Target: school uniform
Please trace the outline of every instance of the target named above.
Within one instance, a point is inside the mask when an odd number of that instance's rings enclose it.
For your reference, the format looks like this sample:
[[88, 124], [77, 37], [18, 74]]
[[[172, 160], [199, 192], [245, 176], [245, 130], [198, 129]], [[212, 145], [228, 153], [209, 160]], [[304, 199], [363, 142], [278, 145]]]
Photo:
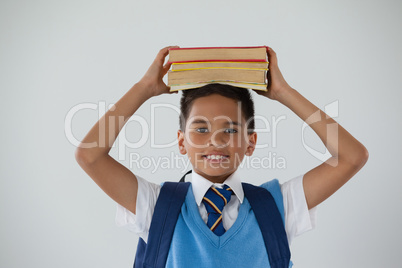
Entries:
[[[234, 194], [222, 212], [222, 224], [229, 234], [224, 234], [218, 242], [222, 242], [226, 236], [227, 243], [232, 242], [240, 243], [237, 239], [243, 239], [241, 235], [254, 235], [251, 233], [247, 233], [247, 228], [239, 229], [239, 223], [236, 221], [240, 215], [240, 220], [249, 220], [248, 224], [252, 225], [256, 223], [251, 221], [252, 217], [247, 218], [245, 212], [248, 206], [247, 198], [245, 199], [240, 177], [238, 170], [231, 174], [223, 184], [214, 184], [193, 171], [191, 175], [187, 175], [186, 180], [188, 182], [191, 176], [191, 185], [185, 202], [188, 213], [181, 213], [177, 227], [177, 232], [192, 229], [194, 226], [187, 226], [180, 229], [183, 224], [183, 216], [185, 224], [196, 225], [201, 221], [196, 218], [201, 218], [205, 224], [208, 219], [207, 211], [202, 201], [205, 194], [212, 185], [221, 189], [224, 184], [229, 186], [233, 191]], [[283, 200], [283, 217], [287, 237], [290, 245], [293, 238], [305, 232], [315, 228], [316, 222], [316, 208], [308, 210], [304, 194], [303, 185], [303, 174], [280, 185], [279, 195]], [[138, 213], [135, 215], [117, 203], [116, 222], [117, 226], [125, 226], [127, 229], [136, 233], [147, 243], [150, 226], [154, 209], [161, 187], [161, 186], [147, 181], [139, 176], [136, 176], [138, 180], [138, 190], [136, 212]], [[173, 252], [168, 259], [172, 264], [178, 261]], [[201, 241], [202, 239], [213, 240], [213, 236], [208, 237], [195, 237], [196, 241]], [[227, 239], [231, 233], [238, 229], [236, 238]], [[172, 246], [180, 243], [180, 241], [173, 241]], [[194, 216], [194, 211], [198, 211], [199, 215]], [[256, 236], [255, 241], [263, 241]], [[193, 229], [193, 234], [199, 235]], [[174, 267], [180, 267], [177, 262]], [[233, 225], [236, 230], [230, 229]], [[201, 254], [198, 258], [204, 258]]]

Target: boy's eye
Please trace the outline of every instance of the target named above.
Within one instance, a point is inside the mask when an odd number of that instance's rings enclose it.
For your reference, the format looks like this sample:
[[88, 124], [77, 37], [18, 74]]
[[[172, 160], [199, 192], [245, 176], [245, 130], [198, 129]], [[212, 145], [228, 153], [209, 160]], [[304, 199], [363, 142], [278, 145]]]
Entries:
[[206, 128], [197, 128], [196, 131], [201, 133], [205, 133], [209, 130]]
[[230, 134], [234, 133], [237, 133], [237, 130], [235, 129], [226, 129], [225, 132], [228, 133], [232, 133]]
[[[208, 132], [208, 128], [198, 128], [197, 127], [196, 132], [202, 133], [204, 133]], [[223, 132], [231, 134], [239, 132], [235, 129], [225, 129], [225, 131]]]

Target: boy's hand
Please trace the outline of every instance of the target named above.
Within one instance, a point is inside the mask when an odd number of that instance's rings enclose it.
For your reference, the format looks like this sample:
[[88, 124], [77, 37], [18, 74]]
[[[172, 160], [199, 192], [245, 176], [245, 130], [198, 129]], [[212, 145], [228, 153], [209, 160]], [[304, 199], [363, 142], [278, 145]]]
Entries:
[[172, 93], [178, 93], [176, 92], [170, 92], [170, 88], [164, 83], [163, 78], [166, 74], [170, 68], [171, 64], [167, 63], [164, 66], [165, 58], [169, 53], [169, 48], [176, 48], [179, 46], [169, 46], [160, 50], [155, 59], [143, 77], [138, 83], [141, 84], [146, 88], [151, 97], [161, 95], [159, 94], [167, 93], [171, 94]]
[[269, 70], [267, 73], [268, 83], [267, 90], [269, 91], [266, 91], [254, 90], [259, 94], [269, 98], [273, 100], [279, 100], [280, 94], [285, 91], [291, 88], [285, 80], [280, 70], [279, 70], [277, 57], [275, 52], [272, 48], [268, 47], [267, 50], [269, 65]]

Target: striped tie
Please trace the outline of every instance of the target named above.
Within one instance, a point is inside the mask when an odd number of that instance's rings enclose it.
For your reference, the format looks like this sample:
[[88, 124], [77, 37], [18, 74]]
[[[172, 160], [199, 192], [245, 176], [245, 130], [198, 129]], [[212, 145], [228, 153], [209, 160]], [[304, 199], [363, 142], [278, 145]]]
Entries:
[[224, 207], [230, 200], [232, 194], [232, 190], [226, 185], [224, 185], [223, 189], [212, 187], [208, 190], [203, 199], [204, 204], [208, 213], [208, 218], [207, 225], [216, 235], [221, 236], [225, 231], [222, 222], [222, 211]]

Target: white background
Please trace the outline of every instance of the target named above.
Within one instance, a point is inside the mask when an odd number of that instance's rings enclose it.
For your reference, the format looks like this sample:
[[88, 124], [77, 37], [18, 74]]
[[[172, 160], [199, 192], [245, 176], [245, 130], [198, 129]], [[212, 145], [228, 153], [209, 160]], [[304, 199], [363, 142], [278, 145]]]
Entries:
[[[338, 100], [338, 116], [334, 118], [369, 150], [370, 157], [365, 167], [334, 195], [319, 206], [317, 228], [295, 239], [292, 250], [295, 267], [395, 267], [399, 265], [402, 245], [402, 192], [401, 91], [402, 57], [401, 48], [402, 4], [398, 1], [227, 1], [107, 1], [103, 0], [91, 1], [17, 1], [2, 0], [0, 4], [0, 67], [1, 110], [0, 215], [0, 266], [9, 268], [20, 267], [132, 267], [138, 236], [124, 229], [116, 227], [114, 221], [116, 204], [80, 169], [74, 157], [75, 145], [65, 136], [70, 128], [75, 138], [80, 141], [98, 119], [98, 110], [87, 109], [76, 112], [66, 131], [65, 120], [70, 110], [80, 104], [115, 103], [145, 72], [159, 50], [166, 45], [195, 46], [241, 46], [268, 45], [276, 50], [282, 72], [290, 85], [321, 109]], [[286, 168], [242, 168], [245, 181], [259, 183], [274, 178], [284, 181], [308, 171], [321, 163], [306, 150], [302, 143], [302, 121], [292, 111], [278, 103], [254, 94], [257, 114], [264, 115], [270, 123], [272, 117], [286, 116], [277, 129], [277, 146], [256, 150], [254, 157], [264, 157], [270, 151], [286, 160]], [[155, 139], [157, 143], [175, 141], [179, 116], [172, 110], [158, 110], [156, 118]], [[157, 183], [167, 180], [178, 180], [187, 168], [157, 169], [131, 167], [133, 172]], [[129, 168], [129, 154], [137, 151], [142, 157], [178, 155], [177, 144], [163, 149], [152, 149], [149, 134], [145, 145], [137, 149], [121, 148], [126, 158], [119, 161]], [[148, 101], [136, 112], [150, 123], [151, 104], [168, 103], [178, 107], [180, 94], [160, 96]], [[325, 147], [313, 131], [307, 127], [304, 139], [309, 146], [324, 153]], [[128, 140], [134, 142], [142, 138], [138, 122], [133, 122], [123, 130]], [[272, 141], [272, 133], [259, 133], [259, 144]], [[117, 147], [111, 150], [112, 157], [119, 158]]]

